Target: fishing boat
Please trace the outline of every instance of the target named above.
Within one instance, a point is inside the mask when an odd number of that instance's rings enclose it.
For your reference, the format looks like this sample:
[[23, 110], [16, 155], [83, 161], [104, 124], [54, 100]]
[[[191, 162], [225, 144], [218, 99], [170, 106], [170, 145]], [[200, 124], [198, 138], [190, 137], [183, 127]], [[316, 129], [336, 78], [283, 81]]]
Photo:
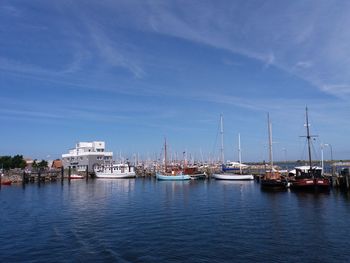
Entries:
[[[240, 133], [239, 135], [239, 161], [239, 169], [240, 173], [239, 174], [231, 173], [226, 172], [225, 169], [222, 169], [222, 173], [213, 174], [213, 178], [217, 179], [218, 180], [253, 180], [254, 176], [250, 174], [243, 174], [242, 171], [242, 167], [240, 143]], [[221, 143], [221, 157], [222, 165], [224, 162], [224, 149], [223, 130], [223, 117], [224, 116], [220, 115], [220, 123]], [[224, 166], [221, 167], [224, 168]]]
[[181, 171], [173, 171], [169, 173], [168, 174], [167, 167], [167, 147], [166, 140], [165, 138], [164, 145], [164, 170], [161, 174], [161, 172], [156, 173], [156, 176], [157, 180], [170, 181], [175, 181], [190, 180], [191, 178], [189, 175], [185, 174]]
[[264, 176], [262, 177], [260, 182], [261, 184], [261, 188], [264, 190], [285, 190], [289, 184], [285, 178], [281, 176], [280, 172], [276, 171], [274, 168], [273, 159], [272, 138], [272, 124], [269, 117], [269, 113], [267, 116], [268, 122], [268, 134], [269, 148], [269, 152], [270, 170], [266, 172]]
[[295, 169], [296, 173], [294, 178], [291, 182], [291, 186], [290, 186], [292, 190], [309, 191], [330, 191], [330, 180], [324, 177], [322, 173], [322, 168], [314, 166], [312, 166], [311, 147], [311, 138], [316, 136], [310, 135], [309, 121], [308, 118], [308, 109], [306, 106], [306, 129], [307, 133], [306, 135], [308, 146], [308, 153], [309, 163], [308, 167], [296, 167]]
[[116, 163], [112, 164], [99, 166], [95, 168], [95, 174], [96, 178], [116, 179], [131, 178], [135, 178], [136, 174], [134, 170], [134, 167], [129, 165], [128, 163], [121, 163], [115, 164]]
[[156, 174], [156, 178], [159, 180], [174, 181], [178, 181], [189, 180], [192, 178], [188, 175], [184, 174], [181, 172], [178, 174], [164, 174], [158, 173]]

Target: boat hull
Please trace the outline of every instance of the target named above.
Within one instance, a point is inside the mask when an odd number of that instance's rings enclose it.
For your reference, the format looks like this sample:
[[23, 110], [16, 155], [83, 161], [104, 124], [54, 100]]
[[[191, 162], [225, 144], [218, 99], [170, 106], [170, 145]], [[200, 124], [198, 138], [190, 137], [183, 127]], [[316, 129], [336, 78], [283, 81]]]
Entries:
[[71, 174], [70, 179], [84, 179], [84, 176], [78, 175], [72, 175]]
[[261, 187], [264, 190], [286, 190], [288, 186], [288, 183], [286, 181], [273, 179], [263, 179], [260, 181]]
[[254, 178], [254, 176], [252, 175], [248, 175], [232, 174], [213, 174], [213, 178], [217, 179], [218, 180], [253, 180]]
[[190, 180], [191, 178], [190, 176], [185, 174], [175, 175], [168, 175], [156, 174], [156, 178], [159, 180], [168, 181], [177, 181]]
[[95, 177], [96, 175], [96, 178], [113, 179], [118, 179], [135, 178], [136, 176], [136, 174], [134, 173], [116, 174], [110, 173], [100, 173], [96, 172]]
[[2, 180], [1, 185], [10, 185], [13, 183], [10, 181], [3, 181]]
[[289, 187], [293, 190], [300, 191], [329, 191], [330, 189], [330, 183], [329, 179], [321, 178], [311, 179], [313, 178], [301, 178], [300, 179], [296, 179], [296, 180], [291, 182], [291, 186]]
[[200, 174], [193, 174], [189, 175], [192, 180], [201, 180], [206, 179], [206, 174], [204, 173]]

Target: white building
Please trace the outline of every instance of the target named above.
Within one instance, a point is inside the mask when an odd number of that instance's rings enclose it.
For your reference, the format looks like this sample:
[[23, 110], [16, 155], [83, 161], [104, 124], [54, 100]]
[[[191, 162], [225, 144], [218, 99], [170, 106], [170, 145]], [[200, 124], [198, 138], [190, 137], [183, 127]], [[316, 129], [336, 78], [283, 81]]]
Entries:
[[62, 154], [62, 161], [64, 168], [70, 167], [79, 171], [85, 171], [87, 166], [91, 173], [96, 165], [112, 163], [113, 157], [113, 152], [105, 152], [105, 142], [101, 141], [94, 141], [92, 142], [81, 142], [77, 143], [75, 148], [70, 150], [68, 154]]

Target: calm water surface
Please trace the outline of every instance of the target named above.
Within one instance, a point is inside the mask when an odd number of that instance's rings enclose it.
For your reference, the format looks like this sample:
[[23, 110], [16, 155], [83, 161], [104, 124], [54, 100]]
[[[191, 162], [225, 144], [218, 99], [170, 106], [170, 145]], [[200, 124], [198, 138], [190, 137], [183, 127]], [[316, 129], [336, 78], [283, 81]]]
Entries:
[[104, 180], [76, 181], [60, 183], [30, 184], [23, 188], [19, 186], [2, 187], [0, 191], [0, 262], [186, 262], [350, 262], [350, 196], [333, 190], [328, 194], [308, 194], [288, 192], [272, 193], [261, 192], [259, 184], [254, 182], [210, 181], [160, 182], [149, 179], [127, 179], [123, 180]]

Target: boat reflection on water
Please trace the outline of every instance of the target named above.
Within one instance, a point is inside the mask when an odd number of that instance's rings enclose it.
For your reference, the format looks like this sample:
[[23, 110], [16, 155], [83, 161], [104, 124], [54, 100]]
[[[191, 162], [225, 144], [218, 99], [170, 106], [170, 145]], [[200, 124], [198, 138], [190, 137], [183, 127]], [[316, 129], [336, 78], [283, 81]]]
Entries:
[[223, 191], [240, 193], [245, 192], [250, 192], [254, 191], [255, 185], [254, 186], [254, 181], [242, 181], [224, 180], [216, 180], [215, 183], [216, 186], [221, 186]]
[[237, 185], [235, 186], [253, 187], [254, 185], [254, 180], [244, 180], [240, 181], [230, 180], [215, 180], [215, 183], [221, 185], [233, 186]]

